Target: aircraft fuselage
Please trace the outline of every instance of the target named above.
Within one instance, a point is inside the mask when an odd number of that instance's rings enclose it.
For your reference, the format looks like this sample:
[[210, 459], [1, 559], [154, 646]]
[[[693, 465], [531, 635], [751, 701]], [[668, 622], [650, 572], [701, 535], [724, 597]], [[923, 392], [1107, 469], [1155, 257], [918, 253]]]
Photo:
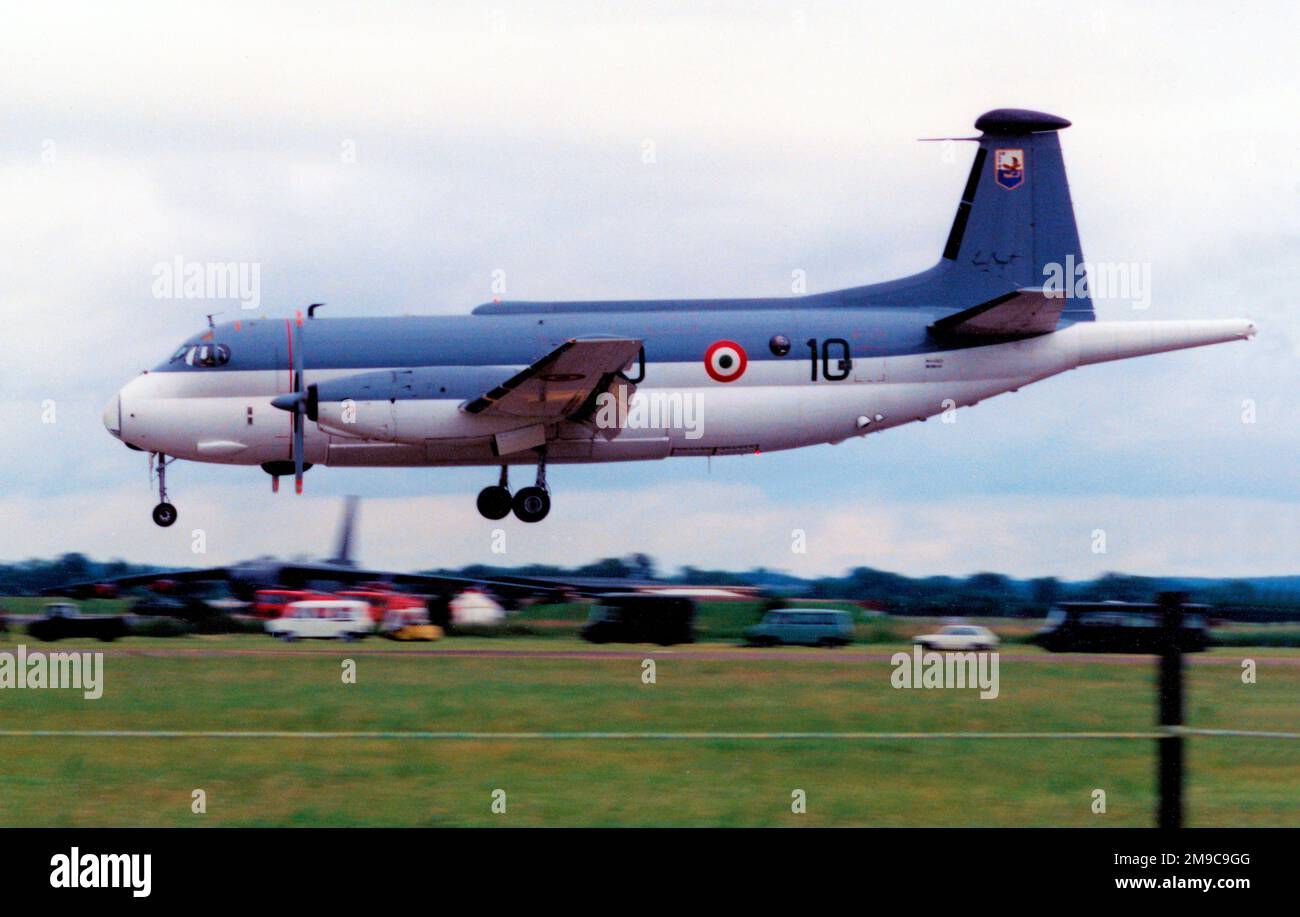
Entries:
[[[569, 339], [600, 333], [644, 340], [644, 367], [636, 360], [623, 374], [635, 383], [619, 404], [616, 391], [604, 416], [621, 418], [621, 429], [602, 424], [597, 412], [583, 422], [558, 421], [546, 451], [550, 462], [594, 462], [764, 452], [837, 442], [955, 410], [1084, 364], [1238, 338], [1254, 332], [1248, 321], [1080, 323], [1030, 338], [979, 345], [946, 346], [928, 331], [928, 324], [951, 309], [777, 308], [555, 313], [315, 320], [303, 321], [304, 384], [318, 384], [383, 370], [425, 369], [430, 397], [353, 402], [351, 419], [324, 416], [305, 427], [305, 459], [312, 464], [351, 466], [493, 465], [537, 461], [531, 450], [500, 454], [492, 447], [496, 434], [531, 425], [517, 418], [470, 415], [461, 407]], [[292, 416], [270, 405], [273, 398], [292, 391], [291, 345], [293, 320], [255, 319], [227, 324], [190, 339], [188, 347], [225, 346], [230, 356], [223, 366], [194, 366], [181, 359], [163, 363], [127, 384], [105, 411], [105, 422], [118, 438], [141, 449], [198, 461], [252, 466], [291, 459]], [[706, 352], [719, 341], [739, 345], [746, 364], [714, 372], [730, 380], [720, 382], [705, 366]]]

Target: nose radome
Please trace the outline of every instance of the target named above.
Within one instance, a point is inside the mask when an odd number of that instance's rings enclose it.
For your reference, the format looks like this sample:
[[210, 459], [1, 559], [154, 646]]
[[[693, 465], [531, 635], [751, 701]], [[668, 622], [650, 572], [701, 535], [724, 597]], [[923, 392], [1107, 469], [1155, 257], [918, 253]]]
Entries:
[[103, 412], [102, 418], [105, 426], [108, 431], [115, 436], [120, 436], [121, 426], [120, 394], [115, 394], [107, 404]]

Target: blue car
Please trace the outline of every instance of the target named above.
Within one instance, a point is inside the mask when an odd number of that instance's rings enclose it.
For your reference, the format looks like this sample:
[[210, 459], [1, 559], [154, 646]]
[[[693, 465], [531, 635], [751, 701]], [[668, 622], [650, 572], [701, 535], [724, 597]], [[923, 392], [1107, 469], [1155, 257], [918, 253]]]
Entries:
[[853, 620], [850, 613], [838, 610], [810, 609], [781, 609], [768, 612], [759, 624], [746, 630], [745, 635], [747, 644], [752, 646], [801, 645], [830, 647], [847, 645], [853, 638]]

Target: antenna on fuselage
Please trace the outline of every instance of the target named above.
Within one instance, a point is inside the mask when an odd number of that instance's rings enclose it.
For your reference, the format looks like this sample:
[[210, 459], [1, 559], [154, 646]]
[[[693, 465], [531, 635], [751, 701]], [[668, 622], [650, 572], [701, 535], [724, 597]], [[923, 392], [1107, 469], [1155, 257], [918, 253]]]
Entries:
[[217, 312], [219, 313], [210, 313], [206, 314], [209, 329], [215, 329], [214, 320], [214, 316], [218, 315], [223, 313]]

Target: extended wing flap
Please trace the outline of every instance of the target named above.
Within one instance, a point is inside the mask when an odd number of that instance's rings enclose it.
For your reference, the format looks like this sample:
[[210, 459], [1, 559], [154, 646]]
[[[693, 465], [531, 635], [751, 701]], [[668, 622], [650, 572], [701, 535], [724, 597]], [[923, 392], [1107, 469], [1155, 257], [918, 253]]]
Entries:
[[1065, 301], [1064, 297], [1059, 295], [1050, 296], [1038, 289], [1021, 289], [938, 320], [930, 326], [931, 331], [941, 336], [1005, 338], [1027, 337], [1047, 333], [1056, 329]]
[[501, 385], [464, 405], [462, 409], [469, 414], [494, 414], [533, 419], [559, 419], [576, 412], [599, 387], [607, 385], [611, 377], [632, 362], [642, 345], [641, 340], [625, 338], [583, 338], [569, 340]]

